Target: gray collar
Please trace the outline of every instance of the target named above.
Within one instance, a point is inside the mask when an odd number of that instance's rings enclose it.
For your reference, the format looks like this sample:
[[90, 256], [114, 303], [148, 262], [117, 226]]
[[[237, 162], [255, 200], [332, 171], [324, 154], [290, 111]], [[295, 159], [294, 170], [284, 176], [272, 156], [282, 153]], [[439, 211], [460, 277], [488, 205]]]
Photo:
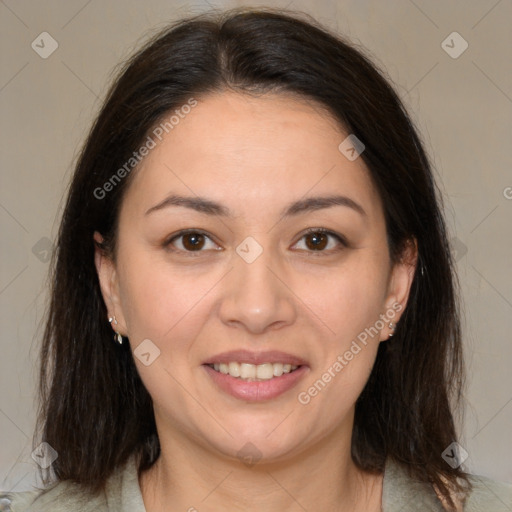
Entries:
[[444, 512], [444, 509], [434, 490], [430, 484], [416, 480], [409, 476], [406, 471], [402, 466], [390, 459], [389, 458], [386, 462], [383, 483], [382, 506], [382, 512], [407, 512], [411, 510], [417, 510], [433, 512]]
[[[412, 510], [419, 510], [427, 512], [445, 512], [438, 498], [431, 485], [416, 480], [409, 476], [404, 468], [389, 458], [385, 466], [382, 496], [382, 512], [408, 512]], [[112, 489], [120, 490], [120, 499], [109, 500], [111, 504], [118, 503], [120, 508], [115, 511], [131, 510], [133, 512], [145, 512], [144, 506], [138, 479], [137, 468], [133, 459], [127, 464], [126, 471], [119, 473], [112, 483]]]

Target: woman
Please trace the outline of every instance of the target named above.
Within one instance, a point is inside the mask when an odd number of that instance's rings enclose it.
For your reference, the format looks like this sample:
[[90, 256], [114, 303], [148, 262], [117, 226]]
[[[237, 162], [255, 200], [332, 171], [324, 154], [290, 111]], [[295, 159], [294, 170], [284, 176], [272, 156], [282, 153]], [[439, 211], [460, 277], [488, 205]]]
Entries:
[[53, 276], [52, 298], [42, 351], [40, 424], [43, 444], [37, 449], [54, 477], [47, 489], [3, 496], [12, 511], [115, 510], [145, 511], [290, 510], [374, 511], [425, 510], [510, 510], [512, 486], [464, 473], [453, 417], [463, 386], [463, 361], [454, 271], [438, 194], [424, 149], [398, 97], [379, 72], [361, 53], [309, 19], [278, 11], [250, 9], [208, 14], [180, 21], [155, 38], [129, 61], [110, 91], [77, 164], [60, 229]]

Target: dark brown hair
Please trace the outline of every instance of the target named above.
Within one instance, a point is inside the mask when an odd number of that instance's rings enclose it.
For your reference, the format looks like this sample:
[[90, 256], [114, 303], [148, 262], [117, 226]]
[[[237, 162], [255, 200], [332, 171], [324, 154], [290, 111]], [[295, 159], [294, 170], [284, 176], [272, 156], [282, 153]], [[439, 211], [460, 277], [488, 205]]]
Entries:
[[417, 240], [419, 259], [407, 306], [392, 340], [380, 344], [374, 369], [356, 405], [351, 455], [360, 469], [382, 472], [387, 456], [404, 466], [415, 478], [435, 485], [450, 503], [449, 486], [460, 491], [458, 480], [471, 488], [464, 470], [447, 465], [440, 454], [457, 438], [452, 411], [459, 410], [463, 383], [463, 363], [455, 273], [441, 208], [441, 200], [425, 150], [397, 94], [365, 54], [304, 15], [271, 9], [237, 9], [198, 15], [179, 21], [157, 35], [126, 63], [111, 88], [78, 159], [61, 222], [51, 272], [51, 300], [42, 348], [39, 422], [42, 438], [60, 454], [52, 467], [56, 480], [72, 480], [94, 492], [102, 489], [107, 478], [132, 455], [138, 456], [140, 471], [150, 467], [160, 454], [151, 399], [137, 372], [128, 342], [120, 346], [114, 343], [94, 264], [93, 231], [103, 233], [105, 253], [114, 257], [119, 206], [133, 173], [116, 183], [100, 198], [97, 193], [132, 156], [163, 117], [194, 98], [230, 90], [253, 94], [280, 92], [296, 94], [325, 108], [347, 132], [354, 134], [366, 145], [362, 157], [383, 201], [391, 261], [399, 262], [408, 241]]

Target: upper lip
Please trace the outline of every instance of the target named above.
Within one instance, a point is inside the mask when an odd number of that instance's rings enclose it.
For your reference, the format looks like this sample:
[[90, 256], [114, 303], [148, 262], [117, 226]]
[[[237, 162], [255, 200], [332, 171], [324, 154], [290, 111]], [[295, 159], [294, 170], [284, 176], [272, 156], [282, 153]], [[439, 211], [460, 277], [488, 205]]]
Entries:
[[303, 359], [297, 356], [277, 350], [258, 352], [254, 352], [246, 350], [232, 350], [209, 357], [203, 364], [208, 365], [218, 363], [227, 363], [231, 362], [246, 363], [257, 365], [265, 363], [278, 363], [289, 364], [298, 366], [307, 365], [307, 362]]

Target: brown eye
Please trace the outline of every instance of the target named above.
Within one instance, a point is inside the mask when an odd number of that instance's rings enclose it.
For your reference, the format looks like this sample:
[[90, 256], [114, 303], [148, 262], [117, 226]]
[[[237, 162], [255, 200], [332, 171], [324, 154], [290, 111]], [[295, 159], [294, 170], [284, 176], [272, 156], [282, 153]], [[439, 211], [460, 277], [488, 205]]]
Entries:
[[328, 237], [325, 233], [319, 232], [315, 232], [305, 236], [306, 242], [307, 247], [312, 250], [323, 250], [327, 246], [328, 242]]
[[215, 246], [215, 245], [211, 240], [209, 236], [202, 232], [195, 230], [186, 230], [178, 233], [164, 243], [164, 247], [169, 247], [172, 251], [188, 253], [202, 253], [208, 248], [207, 243], [208, 241]]
[[204, 245], [205, 238], [204, 235], [197, 233], [189, 233], [182, 236], [183, 240], [183, 245], [186, 250], [190, 250], [192, 251], [197, 249], [201, 249]]
[[[322, 228], [310, 228], [300, 240], [304, 239], [306, 248], [304, 249], [308, 252], [329, 253], [342, 249], [344, 247], [348, 247], [348, 244], [342, 236]], [[334, 246], [330, 241], [334, 239], [335, 241]]]

